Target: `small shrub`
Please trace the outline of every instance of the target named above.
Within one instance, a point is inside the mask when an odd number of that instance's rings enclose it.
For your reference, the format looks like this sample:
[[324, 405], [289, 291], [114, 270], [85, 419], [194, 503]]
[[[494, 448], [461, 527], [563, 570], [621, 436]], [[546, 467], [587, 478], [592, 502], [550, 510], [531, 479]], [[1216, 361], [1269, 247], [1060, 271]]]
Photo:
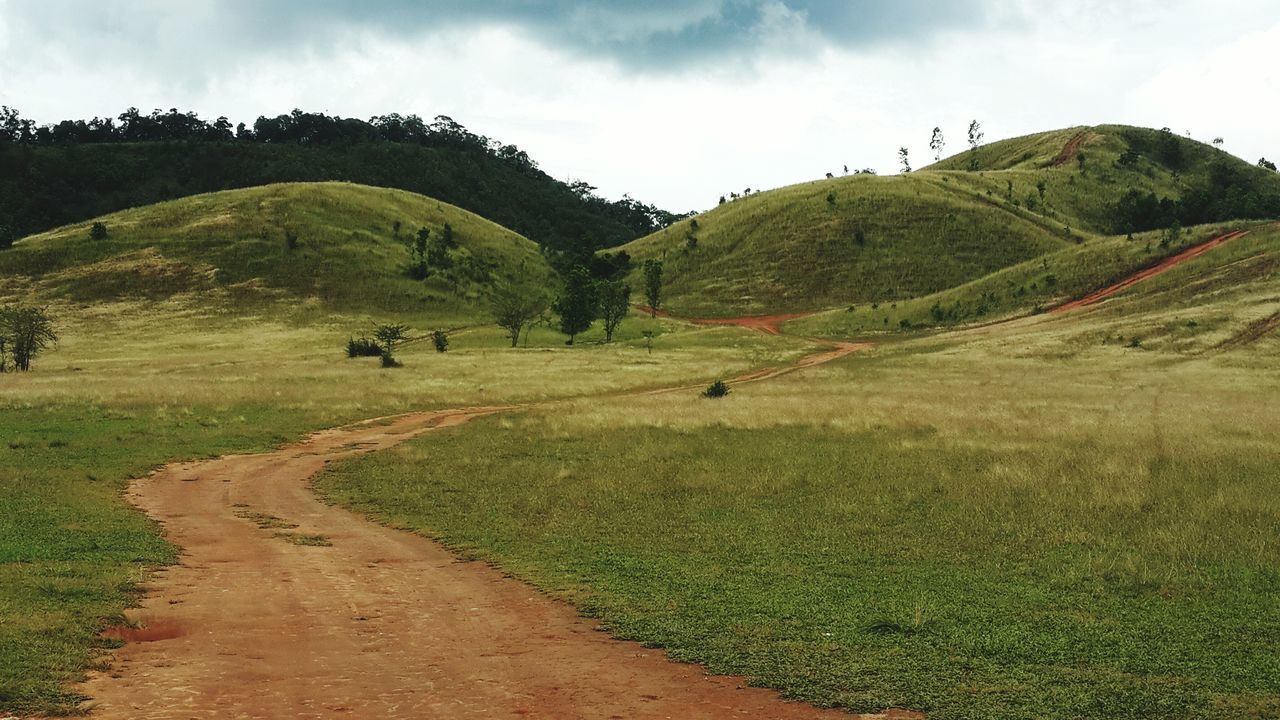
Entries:
[[380, 345], [374, 341], [362, 336], [359, 338], [350, 338], [347, 345], [347, 355], [350, 358], [365, 357], [378, 357], [383, 356], [384, 352]]
[[447, 351], [449, 346], [449, 339], [447, 333], [443, 330], [438, 329], [432, 332], [432, 339], [434, 346], [438, 353], [443, 353]]
[[381, 353], [381, 368], [398, 368], [402, 367], [402, 363], [394, 359], [394, 357], [387, 353]]
[[108, 237], [108, 231], [106, 225], [101, 222], [94, 222], [91, 227], [89, 235], [90, 239], [96, 241], [106, 240]]
[[721, 380], [715, 380], [701, 395], [707, 398], [721, 398], [727, 396], [731, 391], [728, 385]]
[[285, 242], [286, 250], [293, 251], [298, 248], [299, 240], [296, 232], [290, 229], [285, 229]]

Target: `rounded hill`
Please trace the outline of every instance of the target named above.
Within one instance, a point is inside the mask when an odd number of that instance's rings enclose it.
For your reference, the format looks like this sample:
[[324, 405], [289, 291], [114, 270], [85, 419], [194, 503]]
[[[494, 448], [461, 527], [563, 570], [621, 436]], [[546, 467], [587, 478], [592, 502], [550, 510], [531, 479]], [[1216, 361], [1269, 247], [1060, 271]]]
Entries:
[[[410, 312], [429, 310], [456, 312], [481, 306], [494, 285], [511, 282], [545, 282], [553, 273], [533, 241], [453, 205], [404, 191], [340, 183], [304, 183], [271, 185], [199, 195], [118, 212], [25, 238], [0, 254], [0, 293], [87, 302], [139, 297], [157, 299], [188, 293], [213, 302], [315, 301], [331, 310]], [[426, 242], [417, 257], [414, 248], [420, 233]]]

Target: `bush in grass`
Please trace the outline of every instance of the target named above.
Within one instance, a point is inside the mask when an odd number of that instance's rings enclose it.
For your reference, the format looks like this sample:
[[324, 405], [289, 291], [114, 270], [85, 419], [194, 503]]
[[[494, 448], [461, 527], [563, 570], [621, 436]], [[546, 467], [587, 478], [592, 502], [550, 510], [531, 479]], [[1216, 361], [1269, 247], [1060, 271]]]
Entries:
[[363, 336], [359, 338], [350, 338], [347, 345], [347, 354], [349, 358], [366, 357], [379, 357], [383, 355], [384, 351], [378, 343]]
[[432, 339], [434, 346], [438, 353], [443, 353], [448, 350], [449, 342], [447, 333], [443, 330], [438, 329], [433, 331], [432, 335]]
[[91, 240], [100, 241], [107, 239], [108, 235], [108, 231], [106, 225], [101, 222], [94, 222], [91, 227], [89, 235]]
[[396, 360], [389, 354], [383, 353], [381, 356], [381, 368], [401, 368], [403, 364]]
[[722, 398], [728, 395], [731, 391], [728, 385], [721, 380], [715, 380], [702, 394], [703, 397], [715, 399], [716, 398]]

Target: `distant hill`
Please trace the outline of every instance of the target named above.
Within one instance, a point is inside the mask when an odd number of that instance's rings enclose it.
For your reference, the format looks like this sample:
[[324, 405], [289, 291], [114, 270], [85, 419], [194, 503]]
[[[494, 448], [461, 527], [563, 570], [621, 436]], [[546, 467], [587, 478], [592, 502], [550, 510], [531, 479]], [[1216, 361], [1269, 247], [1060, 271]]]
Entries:
[[[182, 295], [194, 296], [203, 306], [316, 303], [328, 310], [406, 313], [435, 312], [452, 317], [482, 310], [494, 285], [516, 281], [547, 283], [554, 274], [535, 243], [476, 215], [443, 202], [404, 191], [339, 183], [273, 185], [194, 196], [124, 211], [28, 237], [0, 255], [0, 294], [89, 302], [136, 298], [161, 299]], [[426, 280], [410, 278], [410, 246], [421, 227], [429, 230], [431, 240], [443, 240], [447, 226], [456, 247], [447, 250], [448, 268], [433, 266]], [[94, 223], [101, 223], [106, 239], [92, 239]]]
[[[748, 195], [623, 246], [633, 259], [664, 258], [668, 309], [683, 315], [733, 315], [812, 310], [861, 304], [888, 304], [944, 291], [1060, 250], [1114, 235], [1248, 218], [1280, 217], [1280, 174], [1248, 164], [1213, 147], [1161, 131], [1119, 126], [1062, 130], [993, 143], [909, 174], [890, 177], [854, 174]], [[985, 305], [979, 299], [969, 313]]]
[[298, 111], [234, 130], [225, 119], [207, 123], [191, 113], [158, 112], [143, 116], [133, 109], [116, 118], [38, 126], [5, 107], [0, 110], [0, 246], [4, 241], [115, 211], [207, 192], [283, 182], [342, 181], [407, 190], [443, 200], [512, 229], [551, 249], [573, 252], [616, 246], [654, 231], [676, 218], [670, 213], [628, 198], [613, 203], [596, 196], [586, 183], [564, 183], [546, 174], [519, 148], [479, 136], [444, 116], [429, 124], [415, 117], [387, 116], [361, 121]]

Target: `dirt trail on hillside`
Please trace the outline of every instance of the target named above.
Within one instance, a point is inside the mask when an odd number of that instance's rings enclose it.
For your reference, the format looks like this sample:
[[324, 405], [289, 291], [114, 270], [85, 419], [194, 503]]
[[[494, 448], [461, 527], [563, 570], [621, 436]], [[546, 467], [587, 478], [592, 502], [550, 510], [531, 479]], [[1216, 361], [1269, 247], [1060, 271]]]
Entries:
[[1058, 156], [1043, 166], [1045, 168], [1055, 168], [1063, 166], [1077, 159], [1079, 155], [1081, 145], [1088, 136], [1088, 130], [1077, 134], [1070, 139]]
[[[786, 322], [816, 314], [809, 312], [725, 318], [689, 318], [677, 317], [666, 311], [658, 310], [656, 316], [666, 318], [675, 319], [697, 325], [708, 326], [728, 326], [739, 327], [756, 330], [772, 335], [781, 335], [781, 325]], [[647, 307], [641, 307], [642, 312], [651, 313], [655, 312]]]
[[[487, 717], [584, 718], [850, 718], [847, 714], [784, 701], [773, 691], [748, 688], [741, 678], [706, 675], [701, 667], [669, 661], [661, 651], [612, 639], [570, 608], [480, 562], [463, 562], [425, 537], [378, 525], [348, 511], [321, 503], [309, 489], [309, 481], [329, 461], [390, 447], [421, 434], [514, 408], [478, 407], [382, 418], [323, 432], [272, 452], [171, 465], [132, 484], [128, 499], [163, 524], [168, 538], [182, 549], [182, 562], [155, 575], [141, 608], [128, 612], [139, 628], [120, 628], [114, 635], [130, 642], [114, 654], [112, 667], [82, 685], [95, 718], [141, 720], [177, 718], [365, 718], [459, 719]], [[786, 367], [741, 377], [740, 382], [771, 377], [839, 358], [863, 346], [846, 342]], [[893, 711], [879, 718], [919, 718], [917, 713]]]
[[1145, 280], [1168, 271], [1181, 264], [1197, 257], [1231, 240], [1247, 235], [1249, 231], [1235, 231], [1192, 246], [1128, 277], [1114, 284], [1096, 291], [1080, 299], [1060, 305], [1049, 310], [1050, 314], [1059, 314], [1095, 304]]

